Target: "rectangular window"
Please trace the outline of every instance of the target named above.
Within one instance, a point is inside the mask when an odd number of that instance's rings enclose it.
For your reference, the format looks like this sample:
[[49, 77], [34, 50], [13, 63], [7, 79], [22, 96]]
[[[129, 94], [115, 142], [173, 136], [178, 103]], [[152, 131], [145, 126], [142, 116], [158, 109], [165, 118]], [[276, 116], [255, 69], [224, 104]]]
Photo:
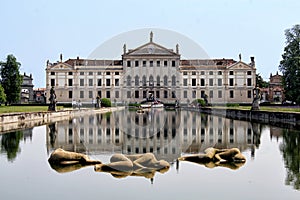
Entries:
[[247, 96], [248, 98], [252, 98], [252, 91], [250, 90], [247, 91]]
[[72, 99], [73, 98], [72, 93], [72, 91], [69, 91], [69, 99]]
[[135, 98], [139, 98], [139, 91], [137, 89], [135, 92]]
[[93, 79], [89, 79], [88, 82], [89, 80], [89, 86], [93, 86]]
[[213, 79], [209, 79], [209, 86], [213, 86]]
[[184, 91], [183, 96], [185, 98], [187, 98], [187, 91]]
[[192, 71], [192, 75], [196, 75], [196, 72], [194, 71]]
[[68, 72], [68, 75], [73, 75], [73, 72]]
[[205, 94], [205, 91], [201, 90], [201, 98], [204, 98]]
[[101, 72], [98, 72], [97, 75], [101, 75]]
[[93, 98], [93, 92], [91, 91], [89, 91], [89, 98]]
[[192, 91], [192, 98], [196, 98], [196, 91], [194, 91], [196, 90]]
[[229, 96], [230, 98], [234, 98], [234, 91], [232, 90], [229, 91]]
[[102, 92], [100, 91], [98, 91], [98, 95], [101, 99], [102, 95]]
[[159, 67], [160, 67], [160, 63], [159, 59], [156, 63], [156, 66]]
[[229, 85], [232, 86], [234, 85], [234, 80], [235, 79], [231, 78], [229, 80]]
[[187, 75], [189, 74], [185, 71], [184, 70], [183, 75]]
[[55, 86], [55, 79], [51, 79], [51, 84], [50, 82], [51, 86]]
[[80, 86], [84, 86], [84, 79], [80, 79]]
[[115, 98], [119, 98], [119, 91], [115, 91]]
[[209, 71], [209, 75], [213, 75], [213, 71]]
[[153, 60], [150, 60], [150, 67], [153, 67]]
[[156, 98], [160, 98], [160, 91], [156, 91]]
[[110, 91], [106, 91], [106, 98], [110, 98]]
[[218, 86], [222, 86], [222, 79], [218, 79]]
[[119, 72], [115, 72], [115, 75], [119, 75]]
[[247, 86], [251, 86], [252, 84], [252, 78], [247, 78]]
[[106, 72], [106, 75], [110, 75], [110, 72]]
[[129, 59], [127, 62], [127, 67], [131, 67], [131, 61]]
[[73, 85], [73, 79], [68, 79], [68, 85], [71, 86]]
[[192, 86], [196, 86], [196, 79], [192, 79]]
[[247, 75], [252, 75], [252, 72], [251, 71], [247, 71]]
[[84, 98], [84, 91], [80, 91], [80, 98]]
[[168, 65], [168, 61], [164, 61], [164, 66], [167, 67]]
[[229, 71], [229, 75], [234, 75], [234, 72], [233, 71]]
[[98, 79], [98, 83], [97, 86], [101, 86], [102, 84], [102, 79]]
[[143, 91], [143, 98], [147, 98], [147, 91]]
[[135, 67], [138, 67], [139, 65], [139, 61], [137, 59], [135, 62]]
[[166, 90], [164, 90], [164, 98], [168, 98], [168, 91]]
[[176, 63], [173, 59], [172, 61], [172, 67], [175, 67], [176, 65]]
[[200, 84], [201, 86], [205, 86], [205, 79], [201, 78], [203, 79], [200, 79]]
[[89, 72], [89, 75], [93, 75], [93, 72]]
[[188, 79], [183, 79], [183, 86], [187, 86], [188, 84]]
[[51, 72], [50, 75], [55, 75], [55, 72]]
[[222, 75], [222, 71], [218, 71], [218, 75]]
[[222, 98], [222, 91], [220, 89], [218, 92], [218, 98]]
[[146, 61], [144, 60], [141, 62], [143, 63], [143, 67], [146, 67]]
[[115, 79], [115, 86], [119, 86], [119, 79]]
[[106, 79], [106, 86], [110, 86], [111, 82], [110, 84], [110, 79]]
[[201, 71], [201, 75], [205, 75], [205, 72], [203, 71]]
[[80, 72], [80, 75], [84, 75], [84, 72]]
[[172, 91], [172, 98], [176, 98], [176, 92], [174, 91]]
[[213, 95], [213, 90], [210, 90], [209, 92], [209, 96], [210, 98], [214, 98]]

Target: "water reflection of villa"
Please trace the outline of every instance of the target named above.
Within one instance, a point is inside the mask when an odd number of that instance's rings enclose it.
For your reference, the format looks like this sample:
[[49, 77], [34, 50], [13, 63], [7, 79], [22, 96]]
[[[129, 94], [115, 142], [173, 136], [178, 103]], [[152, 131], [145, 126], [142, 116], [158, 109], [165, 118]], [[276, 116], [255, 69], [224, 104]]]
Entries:
[[94, 154], [117, 153], [131, 154], [140, 153], [153, 152], [160, 159], [165, 159], [169, 161], [173, 161], [183, 153], [191, 153], [202, 152], [207, 148], [213, 146], [219, 148], [225, 148], [238, 147], [242, 151], [256, 144], [256, 134], [258, 134], [252, 126], [250, 122], [238, 121], [215, 116], [206, 115], [194, 112], [178, 111], [168, 111], [154, 109], [142, 114], [138, 114], [126, 110], [109, 114], [84, 116], [68, 121], [61, 122], [47, 126], [47, 146], [49, 150], [61, 147], [67, 150], [82, 152], [89, 152]]

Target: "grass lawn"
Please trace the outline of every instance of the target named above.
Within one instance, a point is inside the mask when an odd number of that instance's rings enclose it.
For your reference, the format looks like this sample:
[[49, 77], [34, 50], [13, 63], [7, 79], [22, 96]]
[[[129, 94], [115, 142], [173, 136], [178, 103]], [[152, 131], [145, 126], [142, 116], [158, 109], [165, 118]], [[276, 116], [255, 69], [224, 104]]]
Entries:
[[[289, 107], [273, 106], [260, 106], [260, 111], [264, 111], [277, 112], [300, 112], [300, 107]], [[251, 106], [236, 106], [234, 107], [222, 107], [220, 108], [231, 109], [248, 110], [252, 109], [251, 108]]]
[[[48, 106], [0, 106], [0, 114], [3, 113], [9, 113], [26, 112], [39, 112], [46, 111], [48, 110]], [[58, 105], [57, 110], [61, 110], [63, 107]]]

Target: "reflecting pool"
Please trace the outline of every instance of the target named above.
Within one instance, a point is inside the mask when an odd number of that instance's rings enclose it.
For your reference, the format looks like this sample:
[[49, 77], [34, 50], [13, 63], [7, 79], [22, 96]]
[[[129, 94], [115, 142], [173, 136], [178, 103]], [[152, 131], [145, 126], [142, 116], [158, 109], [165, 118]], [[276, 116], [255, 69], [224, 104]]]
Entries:
[[[13, 132], [0, 134], [0, 189], [1, 199], [121, 199], [232, 199], [300, 199], [300, 131], [229, 119], [187, 111], [168, 111], [156, 109], [141, 113], [126, 110], [104, 114], [83, 116], [70, 120]], [[95, 172], [93, 166], [67, 168], [63, 169], [52, 168], [48, 163], [48, 159], [52, 151], [57, 148], [84, 153], [93, 159], [98, 159], [106, 164], [114, 153], [132, 154], [153, 152], [157, 158], [166, 160], [172, 165], [168, 171], [153, 173], [141, 176], [114, 176], [109, 173]], [[185, 161], [175, 162], [179, 156], [197, 153], [202, 153], [207, 147], [226, 148], [238, 147], [247, 158], [247, 162], [235, 168], [225, 166], [211, 167]]]

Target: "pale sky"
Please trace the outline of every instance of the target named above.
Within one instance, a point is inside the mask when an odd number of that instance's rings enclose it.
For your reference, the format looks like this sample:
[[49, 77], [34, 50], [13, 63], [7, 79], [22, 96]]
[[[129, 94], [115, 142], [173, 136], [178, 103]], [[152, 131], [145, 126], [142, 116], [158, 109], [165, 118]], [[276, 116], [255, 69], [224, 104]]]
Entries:
[[[33, 75], [35, 87], [45, 87], [45, 64], [48, 59], [52, 62], [58, 61], [61, 52], [64, 60], [77, 57], [86, 58], [101, 44], [115, 36], [133, 30], [147, 28], [165, 29], [176, 32], [187, 37], [200, 45], [211, 58], [232, 58], [236, 60], [241, 52], [243, 61], [250, 62], [249, 56], [255, 56], [257, 70], [267, 81], [271, 72], [276, 74], [285, 43], [284, 30], [300, 23], [300, 0], [184, 0], [154, 0], [150, 1], [136, 0], [111, 0], [107, 1], [93, 0], [78, 1], [72, 0], [59, 1], [53, 0], [49, 1], [45, 0], [0, 0], [0, 20], [1, 24], [0, 39], [0, 60], [4, 61], [8, 54], [13, 54], [22, 65], [21, 72]], [[148, 35], [145, 35], [145, 43], [148, 42]], [[121, 47], [115, 51], [120, 52]]]

